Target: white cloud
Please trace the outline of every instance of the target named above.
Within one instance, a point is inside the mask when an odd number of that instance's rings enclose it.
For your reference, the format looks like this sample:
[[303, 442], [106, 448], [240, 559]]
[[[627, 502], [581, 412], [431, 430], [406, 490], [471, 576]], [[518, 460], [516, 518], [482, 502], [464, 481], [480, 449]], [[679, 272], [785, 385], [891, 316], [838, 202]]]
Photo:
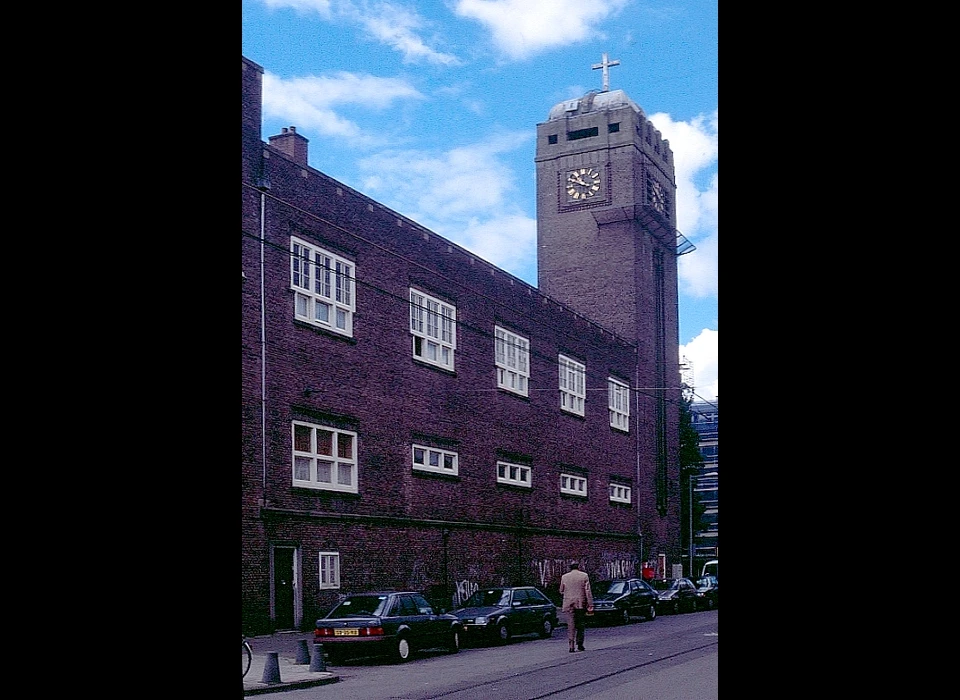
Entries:
[[437, 51], [431, 48], [421, 39], [416, 30], [423, 28], [424, 22], [415, 12], [405, 7], [384, 3], [378, 3], [373, 10], [353, 8], [356, 12], [355, 19], [378, 41], [402, 53], [406, 63], [413, 63], [423, 59], [429, 62], [444, 65], [457, 65], [461, 62], [453, 55]]
[[294, 9], [302, 13], [311, 12], [315, 12], [327, 18], [331, 15], [331, 0], [263, 0], [264, 4], [271, 9], [290, 8]]
[[717, 401], [718, 397], [718, 330], [703, 329], [700, 334], [687, 344], [680, 346], [679, 353], [682, 362], [692, 365], [695, 400]]
[[594, 3], [581, 0], [458, 0], [455, 5], [455, 11], [458, 15], [479, 21], [491, 32], [494, 43], [511, 58], [518, 59], [524, 58], [551, 47], [563, 46], [599, 35], [596, 25], [617, 13], [626, 5], [627, 0], [608, 0]]
[[334, 136], [348, 139], [357, 145], [371, 145], [377, 142], [377, 138], [364, 132], [353, 122], [339, 115], [335, 108], [350, 105], [357, 105], [381, 110], [393, 106], [396, 101], [410, 99], [422, 99], [423, 95], [407, 82], [401, 79], [385, 78], [350, 73], [340, 71], [325, 76], [283, 79], [266, 71], [263, 78], [263, 109], [265, 118], [281, 118], [302, 129], [311, 129], [323, 136]]
[[439, 153], [412, 151], [385, 152], [360, 160], [359, 167], [364, 175], [361, 190], [390, 207], [501, 268], [519, 277], [525, 270], [535, 266], [536, 244], [536, 221], [510, 202], [509, 194], [516, 181], [516, 176], [501, 156], [527, 143], [533, 137], [529, 133], [509, 132], [496, 135], [485, 141]]
[[[675, 122], [668, 114], [658, 113], [650, 116], [650, 120], [668, 141], [674, 154], [675, 172], [677, 183], [677, 210], [678, 228], [698, 249], [679, 259], [679, 274], [683, 292], [697, 298], [718, 297], [718, 169], [718, 109], [710, 115], [701, 115], [688, 122]], [[698, 176], [708, 173], [714, 169], [705, 190], [700, 190], [696, 183]]]
[[422, 60], [441, 65], [457, 65], [461, 62], [456, 56], [431, 49], [417, 31], [427, 29], [427, 24], [412, 6], [390, 2], [353, 2], [349, 0], [262, 0], [270, 8], [292, 8], [303, 14], [316, 13], [323, 19], [333, 21], [344, 21], [360, 25], [372, 39], [403, 54], [405, 63], [415, 63]]

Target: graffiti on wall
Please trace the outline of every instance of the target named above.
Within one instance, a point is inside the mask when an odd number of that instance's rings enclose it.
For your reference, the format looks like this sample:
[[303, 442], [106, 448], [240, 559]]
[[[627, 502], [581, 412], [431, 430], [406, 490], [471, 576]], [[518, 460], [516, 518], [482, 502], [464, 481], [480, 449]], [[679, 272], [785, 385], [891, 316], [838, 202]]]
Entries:
[[465, 579], [456, 583], [455, 599], [454, 603], [457, 607], [479, 589], [478, 583]]
[[540, 588], [548, 587], [552, 584], [559, 584], [559, 579], [569, 568], [569, 563], [574, 559], [544, 559], [540, 560], [534, 560], [532, 563], [538, 577]]
[[614, 559], [604, 563], [603, 568], [606, 579], [616, 579], [633, 578], [636, 574], [635, 570], [636, 568], [633, 559]]
[[426, 567], [422, 561], [418, 560], [414, 564], [407, 584], [410, 590], [421, 591], [427, 587], [428, 579]]

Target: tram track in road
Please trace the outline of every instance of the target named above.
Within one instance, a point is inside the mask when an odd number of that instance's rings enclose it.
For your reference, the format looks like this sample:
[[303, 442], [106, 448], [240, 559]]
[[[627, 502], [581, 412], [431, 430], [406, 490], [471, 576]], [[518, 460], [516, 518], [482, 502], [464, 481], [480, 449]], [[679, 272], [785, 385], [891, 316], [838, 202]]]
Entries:
[[[697, 654], [703, 650], [718, 646], [718, 636], [713, 636], [712, 640], [694, 647], [652, 658], [627, 666], [620, 666], [612, 671], [592, 676], [578, 682], [535, 695], [524, 696], [525, 700], [542, 700], [556, 696], [569, 694], [572, 690], [589, 687], [593, 684], [614, 678], [620, 675], [673, 660], [682, 659], [693, 654]], [[443, 698], [474, 697], [481, 697], [477, 690], [490, 689], [483, 697], [498, 697], [498, 686], [502, 687], [505, 681], [509, 681], [512, 685], [527, 679], [537, 678], [537, 685], [543, 685], [542, 680], [545, 671], [562, 667], [570, 662], [562, 661], [553, 664], [518, 672], [506, 678], [498, 678], [481, 682], [469, 683], [445, 692], [440, 692], [430, 696], [431, 700], [439, 700]], [[601, 655], [612, 648], [591, 650], [586, 654]], [[399, 697], [393, 700], [405, 700]], [[585, 658], [581, 656], [575, 661]]]

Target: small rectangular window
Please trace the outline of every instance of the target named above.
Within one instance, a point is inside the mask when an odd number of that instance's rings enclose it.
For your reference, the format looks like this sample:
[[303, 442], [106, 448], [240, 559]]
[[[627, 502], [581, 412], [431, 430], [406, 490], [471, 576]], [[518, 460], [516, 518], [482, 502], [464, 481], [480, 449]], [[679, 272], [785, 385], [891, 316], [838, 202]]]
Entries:
[[336, 589], [340, 588], [340, 556], [338, 552], [319, 552], [319, 571], [320, 589]]
[[585, 138], [598, 136], [599, 130], [597, 126], [589, 128], [572, 131], [567, 133], [567, 140], [577, 140]]
[[614, 483], [610, 483], [609, 490], [610, 501], [629, 504], [631, 501], [631, 487], [625, 485]]
[[531, 468], [528, 466], [506, 463], [507, 462], [497, 462], [497, 482], [519, 486], [528, 487], [532, 487], [531, 478], [532, 480]]
[[587, 495], [587, 479], [581, 475], [566, 473], [561, 473], [560, 478], [560, 489], [561, 493], [586, 497]]
[[608, 124], [608, 133], [612, 133], [619, 132], [620, 128], [620, 124], [618, 123], [612, 123]]
[[419, 445], [412, 445], [412, 461], [413, 469], [417, 470], [454, 475], [458, 475], [458, 456], [456, 452]]
[[556, 144], [558, 141], [558, 136], [555, 134], [551, 135], [548, 135], [548, 143], [551, 144]]

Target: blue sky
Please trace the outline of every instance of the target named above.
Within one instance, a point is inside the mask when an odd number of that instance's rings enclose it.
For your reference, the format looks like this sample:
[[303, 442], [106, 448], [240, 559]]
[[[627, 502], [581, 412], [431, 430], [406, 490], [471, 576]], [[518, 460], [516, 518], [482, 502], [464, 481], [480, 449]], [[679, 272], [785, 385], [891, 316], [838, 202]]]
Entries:
[[264, 67], [263, 140], [292, 125], [309, 140], [309, 164], [464, 247], [531, 284], [537, 285], [536, 250], [535, 134], [554, 104], [602, 87], [602, 71], [591, 69], [605, 54], [621, 63], [609, 69], [610, 90], [623, 89], [670, 142], [676, 162], [678, 228], [698, 249], [680, 258], [680, 354], [699, 398], [715, 400], [718, 389], [718, 0], [337, 0], [242, 0], [242, 55]]

